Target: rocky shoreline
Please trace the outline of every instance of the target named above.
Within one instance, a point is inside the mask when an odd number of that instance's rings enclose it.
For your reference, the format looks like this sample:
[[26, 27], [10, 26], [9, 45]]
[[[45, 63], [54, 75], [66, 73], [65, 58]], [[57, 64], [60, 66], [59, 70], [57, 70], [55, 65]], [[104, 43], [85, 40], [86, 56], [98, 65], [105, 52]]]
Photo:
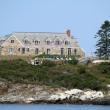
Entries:
[[84, 90], [76, 89], [67, 90], [66, 88], [53, 88], [46, 86], [41, 86], [34, 84], [15, 84], [0, 82], [0, 103], [18, 103], [27, 103], [25, 104], [35, 103], [40, 104], [38, 103], [61, 104], [95, 104], [106, 105], [110, 105], [110, 95], [108, 90], [106, 93], [101, 91], [96, 91], [88, 89]]

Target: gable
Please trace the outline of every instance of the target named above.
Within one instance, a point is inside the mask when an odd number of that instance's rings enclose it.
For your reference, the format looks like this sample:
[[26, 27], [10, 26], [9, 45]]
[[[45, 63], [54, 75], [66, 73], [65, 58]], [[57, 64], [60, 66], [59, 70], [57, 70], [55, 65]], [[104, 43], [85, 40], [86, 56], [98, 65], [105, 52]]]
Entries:
[[3, 47], [7, 46], [5, 47], [10, 46], [23, 46], [23, 44], [15, 37], [17, 36], [11, 35], [10, 38], [9, 36], [1, 46]]

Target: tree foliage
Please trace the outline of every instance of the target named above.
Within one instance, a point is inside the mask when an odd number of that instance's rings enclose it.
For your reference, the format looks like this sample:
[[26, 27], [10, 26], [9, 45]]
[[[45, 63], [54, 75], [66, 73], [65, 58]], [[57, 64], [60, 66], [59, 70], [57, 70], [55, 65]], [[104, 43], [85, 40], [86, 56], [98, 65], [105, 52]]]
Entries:
[[105, 21], [103, 25], [102, 23], [102, 26], [101, 26], [99, 31], [97, 33], [95, 38], [97, 38], [96, 48], [96, 52], [95, 52], [98, 57], [101, 58], [105, 59], [109, 59], [110, 51], [110, 22], [109, 21]]

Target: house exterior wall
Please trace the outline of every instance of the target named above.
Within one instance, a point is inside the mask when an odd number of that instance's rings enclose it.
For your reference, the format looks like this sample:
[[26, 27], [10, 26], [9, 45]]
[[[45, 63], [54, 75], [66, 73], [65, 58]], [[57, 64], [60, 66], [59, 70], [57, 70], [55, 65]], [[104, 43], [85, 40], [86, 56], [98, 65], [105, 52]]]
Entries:
[[[68, 55], [69, 48], [71, 50], [70, 54], [73, 55], [77, 55], [81, 57], [84, 57], [84, 53], [82, 49], [75, 43], [73, 39], [69, 37], [67, 38], [69, 42], [69, 43], [67, 46], [65, 43], [62, 39], [60, 39], [62, 43], [58, 45], [56, 45], [54, 41], [53, 42], [52, 40], [50, 44], [48, 44], [44, 41], [39, 41], [41, 42], [37, 45], [35, 45], [31, 40], [31, 44], [27, 43], [26, 45], [25, 43], [23, 44], [16, 36], [12, 35], [10, 36], [9, 37], [9, 38], [5, 40], [6, 41], [2, 44], [2, 48], [1, 55], [10, 55], [25, 56], [36, 56], [40, 54], [44, 54], [42, 53], [48, 54], [46, 53], [53, 55], [58, 54], [56, 55], [61, 55], [61, 50], [63, 47], [63, 55]], [[38, 53], [37, 50], [35, 49], [38, 49]], [[48, 53], [47, 51], [48, 49]], [[75, 51], [76, 49], [76, 53]], [[36, 53], [35, 51], [36, 50]]]
[[[3, 43], [4, 44], [0, 47], [2, 48], [1, 51], [1, 55], [20, 55], [19, 50], [18, 52], [18, 48], [21, 48], [22, 46], [18, 40], [15, 38], [17, 37], [11, 36]], [[14, 40], [14, 43], [11, 43], [11, 40]], [[10, 49], [12, 49], [12, 53], [11, 50]], [[10, 52], [9, 53], [9, 51], [10, 51]]]

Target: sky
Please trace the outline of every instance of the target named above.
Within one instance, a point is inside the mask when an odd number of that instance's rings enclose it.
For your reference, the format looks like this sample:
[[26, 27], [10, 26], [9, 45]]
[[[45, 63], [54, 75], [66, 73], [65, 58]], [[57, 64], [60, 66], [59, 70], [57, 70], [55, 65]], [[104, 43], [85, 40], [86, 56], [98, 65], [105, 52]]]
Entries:
[[66, 32], [67, 29], [70, 29], [72, 34], [74, 37], [79, 43], [80, 47], [82, 47], [87, 55], [88, 55], [92, 54], [95, 50], [95, 45], [97, 40], [94, 37], [97, 32], [100, 28], [100, 27], [104, 22], [106, 20], [110, 20], [110, 0], [0, 0], [0, 36], [3, 36], [9, 34], [13, 32]]

